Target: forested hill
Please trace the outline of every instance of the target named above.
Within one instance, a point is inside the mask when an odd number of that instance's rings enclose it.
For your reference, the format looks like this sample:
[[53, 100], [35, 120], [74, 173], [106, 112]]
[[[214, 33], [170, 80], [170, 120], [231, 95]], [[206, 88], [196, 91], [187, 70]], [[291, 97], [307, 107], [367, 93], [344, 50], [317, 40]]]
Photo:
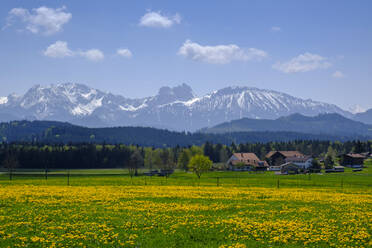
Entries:
[[299, 114], [295, 114], [288, 116], [279, 118], [275, 120], [261, 119], [251, 119], [245, 118], [220, 124], [214, 127], [203, 129], [202, 132], [207, 133], [219, 133], [244, 132], [261, 132], [268, 131], [270, 132], [287, 131], [314, 134], [318, 135], [323, 134], [338, 136], [367, 136], [372, 137], [372, 125], [366, 124], [346, 118], [338, 114], [331, 113], [333, 114], [322, 114], [312, 117], [306, 116]]
[[366, 138], [362, 136], [343, 136], [321, 135], [308, 134], [292, 132], [240, 132], [225, 134], [212, 134], [196, 133], [174, 132], [166, 130], [144, 127], [123, 127], [101, 128], [89, 128], [73, 125], [68, 123], [49, 121], [14, 121], [0, 124], [0, 139], [4, 142], [34, 142], [62, 144], [73, 143], [100, 143], [117, 144], [117, 143], [159, 147], [170, 146], [180, 146], [199, 145], [203, 144], [207, 141], [214, 143], [228, 144], [235, 143], [280, 141], [303, 140], [337, 140], [342, 141], [356, 139], [365, 140]]

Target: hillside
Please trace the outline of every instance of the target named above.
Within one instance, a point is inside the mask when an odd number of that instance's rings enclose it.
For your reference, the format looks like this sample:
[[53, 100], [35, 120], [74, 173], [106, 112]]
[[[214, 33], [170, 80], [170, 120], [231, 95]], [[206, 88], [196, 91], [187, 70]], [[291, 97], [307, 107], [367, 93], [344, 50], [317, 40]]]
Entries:
[[310, 117], [299, 114], [294, 114], [286, 117], [281, 117], [275, 120], [259, 119], [251, 119], [245, 118], [224, 123], [211, 128], [202, 129], [201, 132], [206, 133], [216, 133], [247, 132], [269, 131], [274, 132], [282, 131], [315, 134], [323, 134], [339, 136], [367, 136], [372, 137], [372, 126], [367, 124], [348, 119], [338, 114], [321, 114], [314, 117]]
[[354, 115], [354, 120], [369, 124], [371, 124], [372, 126], [372, 109], [370, 109], [364, 112], [358, 113]]
[[268, 132], [239, 132], [224, 134], [190, 133], [180, 132], [176, 132], [160, 129], [144, 127], [123, 127], [101, 128], [89, 128], [73, 125], [68, 123], [45, 121], [14, 121], [0, 124], [0, 139], [4, 142], [30, 142], [53, 143], [70, 143], [68, 142], [79, 143], [85, 142], [94, 143], [118, 143], [160, 147], [167, 146], [181, 146], [200, 145], [208, 141], [215, 143], [230, 144], [233, 142], [237, 143], [256, 142], [282, 141], [299, 140], [338, 140], [342, 141], [354, 139], [366, 139], [366, 137], [360, 136], [351, 136], [342, 135], [338, 136], [330, 135], [321, 135], [301, 133], [290, 131]]

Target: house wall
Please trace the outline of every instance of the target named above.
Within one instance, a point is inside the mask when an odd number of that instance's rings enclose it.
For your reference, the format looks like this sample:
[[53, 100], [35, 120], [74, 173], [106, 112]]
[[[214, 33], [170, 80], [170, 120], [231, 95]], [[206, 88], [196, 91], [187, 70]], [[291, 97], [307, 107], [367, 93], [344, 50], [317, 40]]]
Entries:
[[293, 164], [294, 164], [300, 167], [300, 168], [307, 169], [310, 167], [311, 167], [312, 161], [313, 159], [311, 158], [304, 162], [293, 162]]

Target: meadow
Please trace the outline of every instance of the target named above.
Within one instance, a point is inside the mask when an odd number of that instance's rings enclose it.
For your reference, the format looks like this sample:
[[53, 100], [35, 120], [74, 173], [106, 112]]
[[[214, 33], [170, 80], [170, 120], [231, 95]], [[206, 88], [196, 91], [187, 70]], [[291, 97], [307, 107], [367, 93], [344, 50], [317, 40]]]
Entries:
[[193, 174], [178, 171], [168, 178], [139, 176], [131, 179], [125, 171], [120, 169], [104, 170], [79, 170], [69, 171], [69, 179], [66, 171], [58, 171], [50, 172], [47, 178], [39, 171], [18, 172], [10, 182], [6, 174], [0, 175], [0, 247], [250, 247], [371, 247], [372, 215], [372, 175], [368, 168], [358, 173], [348, 170], [344, 173], [283, 176], [275, 175], [270, 172], [256, 174], [245, 172], [212, 172], [204, 174], [199, 182]]

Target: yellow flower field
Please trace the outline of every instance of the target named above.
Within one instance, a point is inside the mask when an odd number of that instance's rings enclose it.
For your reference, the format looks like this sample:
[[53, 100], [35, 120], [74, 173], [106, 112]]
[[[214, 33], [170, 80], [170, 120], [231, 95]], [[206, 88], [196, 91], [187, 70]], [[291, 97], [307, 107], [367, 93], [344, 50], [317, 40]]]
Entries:
[[372, 190], [356, 190], [317, 189], [313, 188], [301, 189], [286, 189], [231, 187], [152, 186], [59, 186], [1, 185], [0, 190], [0, 247], [269, 247], [371, 247], [372, 211]]

